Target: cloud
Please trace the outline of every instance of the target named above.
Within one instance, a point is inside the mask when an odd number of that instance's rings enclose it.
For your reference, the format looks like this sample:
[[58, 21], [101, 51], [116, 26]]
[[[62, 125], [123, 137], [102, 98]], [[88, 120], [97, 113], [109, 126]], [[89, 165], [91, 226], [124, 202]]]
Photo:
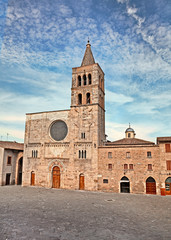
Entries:
[[108, 90], [106, 90], [106, 102], [111, 103], [124, 104], [130, 102], [134, 101], [133, 100], [133, 98], [129, 96], [127, 96], [123, 94], [119, 94], [112, 92]]

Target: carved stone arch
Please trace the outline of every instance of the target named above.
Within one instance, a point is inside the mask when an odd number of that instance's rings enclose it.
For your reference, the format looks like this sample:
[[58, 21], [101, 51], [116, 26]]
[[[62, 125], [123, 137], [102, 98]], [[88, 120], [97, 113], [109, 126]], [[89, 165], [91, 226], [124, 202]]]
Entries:
[[65, 167], [63, 163], [64, 162], [60, 162], [62, 161], [55, 159], [57, 160], [52, 160], [48, 165], [48, 169], [51, 173], [53, 169], [53, 167], [58, 166], [60, 168], [61, 172], [64, 172], [65, 171]]

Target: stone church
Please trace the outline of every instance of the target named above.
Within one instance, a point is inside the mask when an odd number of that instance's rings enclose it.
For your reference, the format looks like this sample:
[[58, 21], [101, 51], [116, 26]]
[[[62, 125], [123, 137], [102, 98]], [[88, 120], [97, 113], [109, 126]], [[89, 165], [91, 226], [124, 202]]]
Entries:
[[23, 172], [23, 186], [39, 186], [51, 188], [77, 189], [95, 191], [99, 190], [103, 191], [135, 193], [166, 194], [171, 194], [171, 137], [163, 137], [157, 138], [157, 144], [147, 141], [135, 138], [135, 132], [130, 126], [125, 132], [125, 138], [114, 142], [106, 141], [105, 132], [105, 102], [104, 73], [99, 64], [95, 62], [91, 49], [91, 45], [88, 41], [83, 59], [80, 67], [72, 68], [71, 106], [69, 110], [40, 112], [26, 114], [26, 123], [24, 149]]

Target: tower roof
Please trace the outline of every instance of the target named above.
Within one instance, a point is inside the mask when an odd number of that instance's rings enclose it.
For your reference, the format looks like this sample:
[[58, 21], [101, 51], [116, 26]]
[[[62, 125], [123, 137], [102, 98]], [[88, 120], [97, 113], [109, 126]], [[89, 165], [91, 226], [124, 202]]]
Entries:
[[134, 129], [131, 128], [130, 124], [129, 122], [129, 126], [126, 130], [125, 133], [130, 132], [135, 132]]
[[86, 48], [85, 53], [83, 58], [81, 66], [85, 66], [90, 65], [95, 63], [95, 62], [91, 49], [91, 44], [89, 43], [89, 39], [86, 46]]

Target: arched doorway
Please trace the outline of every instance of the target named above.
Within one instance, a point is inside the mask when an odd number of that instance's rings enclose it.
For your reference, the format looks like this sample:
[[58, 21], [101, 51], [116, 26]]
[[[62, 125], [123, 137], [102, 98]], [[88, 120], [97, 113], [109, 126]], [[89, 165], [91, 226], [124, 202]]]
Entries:
[[171, 195], [171, 177], [168, 177], [165, 182], [165, 185], [166, 195]]
[[60, 168], [58, 166], [54, 166], [56, 167], [53, 167], [52, 176], [52, 188], [60, 188]]
[[84, 174], [80, 174], [79, 177], [79, 190], [84, 190], [85, 186], [84, 185]]
[[154, 178], [150, 177], [148, 177], [146, 181], [146, 194], [156, 194], [156, 182]]
[[120, 181], [120, 192], [123, 193], [130, 193], [130, 183], [128, 178], [124, 176], [124, 178], [123, 176], [121, 180]]
[[17, 185], [21, 185], [22, 183], [22, 171], [23, 161], [23, 157], [21, 157], [18, 162], [18, 172]]
[[33, 170], [31, 173], [31, 186], [35, 186], [35, 172]]

